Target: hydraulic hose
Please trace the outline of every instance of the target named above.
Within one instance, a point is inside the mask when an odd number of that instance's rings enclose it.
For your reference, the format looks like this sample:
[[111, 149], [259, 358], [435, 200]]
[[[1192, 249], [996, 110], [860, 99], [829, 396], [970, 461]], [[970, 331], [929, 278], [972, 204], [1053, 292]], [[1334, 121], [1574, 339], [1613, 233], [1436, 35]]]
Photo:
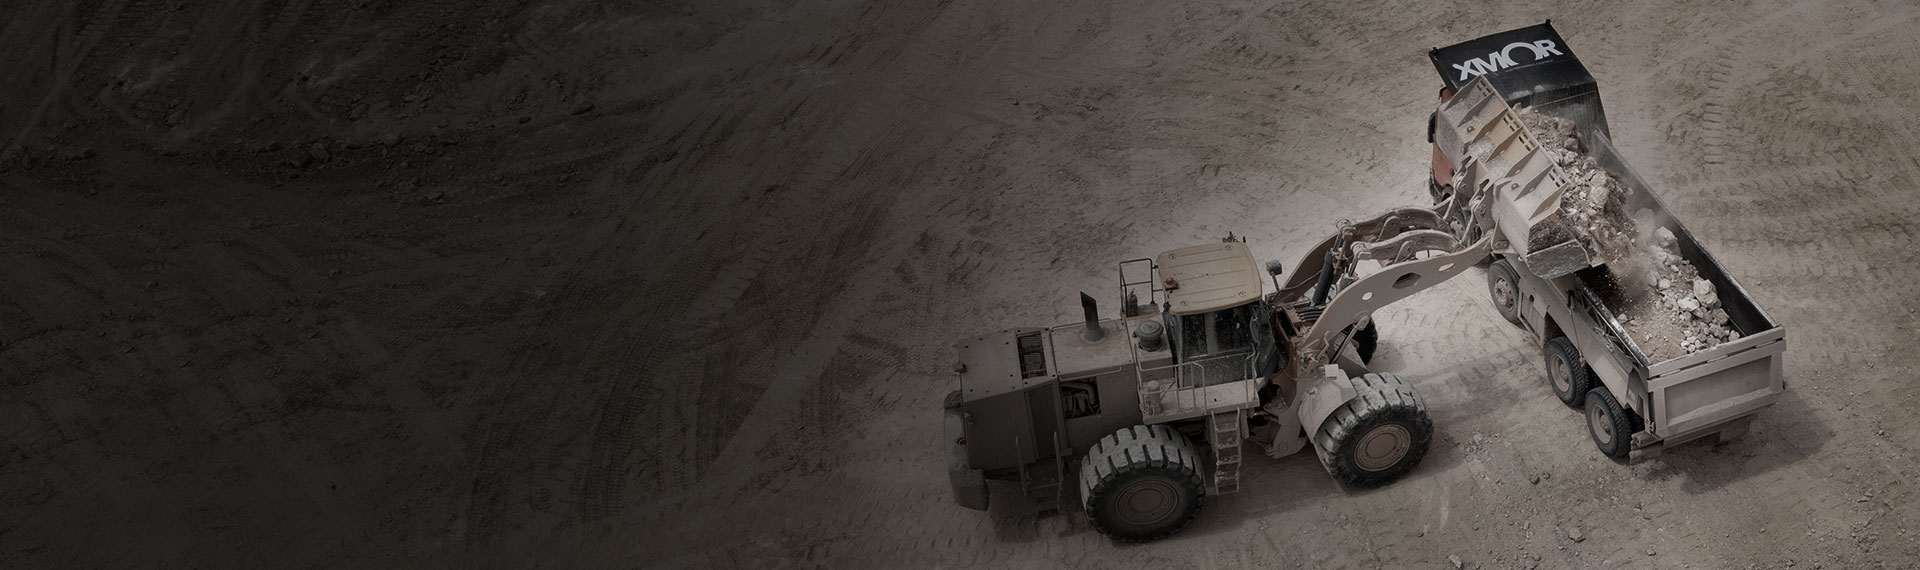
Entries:
[[1336, 252], [1335, 248], [1329, 248], [1323, 258], [1323, 263], [1318, 276], [1318, 280], [1314, 289], [1312, 299], [1312, 306], [1323, 306], [1327, 301], [1327, 297], [1331, 287], [1335, 270]]

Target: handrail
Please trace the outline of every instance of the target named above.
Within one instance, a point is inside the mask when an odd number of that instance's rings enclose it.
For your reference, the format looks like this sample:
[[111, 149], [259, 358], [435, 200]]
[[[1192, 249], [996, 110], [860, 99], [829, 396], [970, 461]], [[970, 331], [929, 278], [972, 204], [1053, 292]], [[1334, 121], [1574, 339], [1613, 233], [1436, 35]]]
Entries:
[[[1249, 349], [1244, 352], [1237, 352], [1155, 367], [1135, 366], [1140, 404], [1143, 414], [1150, 417], [1194, 411], [1211, 411], [1204, 393], [1185, 393], [1183, 392], [1256, 377], [1256, 353]], [[1208, 382], [1210, 376], [1235, 369], [1208, 369], [1211, 364], [1229, 362], [1235, 359], [1242, 361], [1237, 376], [1216, 382]], [[1174, 372], [1171, 378], [1148, 382], [1145, 377], [1148, 372], [1170, 370]]]

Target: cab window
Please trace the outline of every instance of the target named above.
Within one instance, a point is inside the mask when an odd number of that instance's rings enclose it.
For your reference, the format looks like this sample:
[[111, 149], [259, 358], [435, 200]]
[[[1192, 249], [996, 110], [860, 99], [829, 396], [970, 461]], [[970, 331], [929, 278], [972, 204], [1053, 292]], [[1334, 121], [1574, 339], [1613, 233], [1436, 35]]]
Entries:
[[1201, 314], [1181, 316], [1178, 328], [1180, 336], [1178, 346], [1182, 360], [1187, 361], [1248, 351], [1253, 348], [1253, 320], [1257, 303]]

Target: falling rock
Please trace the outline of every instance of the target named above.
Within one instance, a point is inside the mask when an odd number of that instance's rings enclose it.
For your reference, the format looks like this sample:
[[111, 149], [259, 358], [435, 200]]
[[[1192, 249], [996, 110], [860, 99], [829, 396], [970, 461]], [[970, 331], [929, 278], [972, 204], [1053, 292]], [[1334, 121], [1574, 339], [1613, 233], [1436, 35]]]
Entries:
[[1568, 532], [1568, 538], [1576, 543], [1584, 541], [1585, 537], [1578, 527], [1569, 527]]
[[570, 113], [574, 115], [579, 115], [591, 112], [594, 108], [594, 104], [590, 101], [581, 101], [573, 106]]
[[1662, 278], [1657, 281], [1658, 288], [1663, 289], [1668, 289], [1672, 287], [1672, 283], [1671, 280]]
[[1656, 229], [1655, 236], [1658, 244], [1662, 247], [1671, 247], [1677, 241], [1677, 237], [1671, 231], [1664, 227]]
[[327, 162], [331, 160], [331, 155], [324, 142], [316, 142], [310, 148], [310, 155], [315, 162]]
[[1676, 301], [1677, 307], [1684, 312], [1693, 312], [1701, 307], [1701, 302], [1692, 297], [1682, 297]]
[[1449, 561], [1455, 569], [1459, 569], [1463, 567], [1463, 561], [1456, 555], [1449, 555], [1448, 558]]

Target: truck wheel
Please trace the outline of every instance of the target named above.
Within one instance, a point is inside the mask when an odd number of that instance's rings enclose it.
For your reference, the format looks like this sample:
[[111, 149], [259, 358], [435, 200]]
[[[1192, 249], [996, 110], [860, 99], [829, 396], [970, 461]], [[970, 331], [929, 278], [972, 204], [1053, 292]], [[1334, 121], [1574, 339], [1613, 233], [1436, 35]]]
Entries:
[[1146, 542], [1166, 537], [1182, 529], [1196, 516], [1204, 502], [1204, 481], [1201, 474], [1199, 456], [1184, 436], [1165, 425], [1127, 427], [1103, 438], [1090, 449], [1083, 459], [1079, 475], [1084, 509], [1094, 529], [1120, 542]]
[[1634, 429], [1627, 411], [1622, 408], [1606, 388], [1603, 386], [1594, 388], [1586, 395], [1586, 414], [1590, 437], [1604, 455], [1614, 458], [1622, 458], [1628, 456], [1630, 439]]
[[1548, 379], [1551, 387], [1558, 398], [1570, 407], [1578, 407], [1584, 404], [1588, 393], [1593, 387], [1593, 383], [1591, 370], [1570, 340], [1564, 336], [1555, 338], [1547, 342], [1544, 348]]
[[1517, 275], [1506, 260], [1498, 260], [1489, 265], [1487, 272], [1489, 292], [1494, 306], [1501, 316], [1511, 323], [1517, 325], [1521, 322], [1518, 306], [1519, 300], [1518, 280]]
[[1346, 485], [1356, 487], [1373, 487], [1393, 481], [1416, 467], [1428, 450], [1432, 437], [1432, 423], [1424, 402], [1407, 382], [1392, 373], [1373, 373], [1349, 379], [1358, 395], [1333, 412], [1319, 428], [1314, 438], [1315, 448], [1324, 466], [1335, 479]]
[[1430, 172], [1429, 181], [1429, 192], [1432, 199], [1432, 203], [1439, 204], [1452, 197], [1454, 190], [1453, 184], [1439, 185]]

